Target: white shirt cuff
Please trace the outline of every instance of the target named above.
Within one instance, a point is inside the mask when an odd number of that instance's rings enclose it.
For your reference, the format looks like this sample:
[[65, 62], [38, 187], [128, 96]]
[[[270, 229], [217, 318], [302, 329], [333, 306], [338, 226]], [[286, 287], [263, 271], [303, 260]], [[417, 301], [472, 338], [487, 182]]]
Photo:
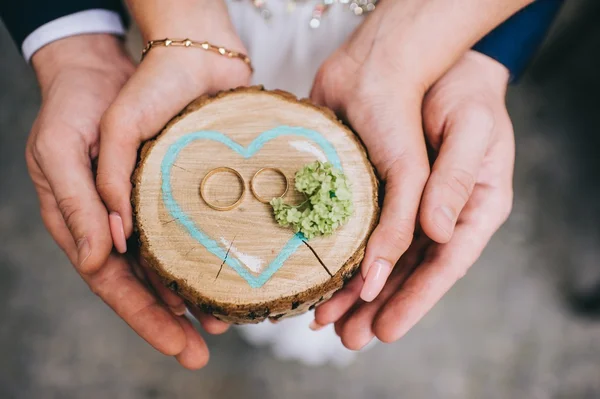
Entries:
[[54, 41], [67, 37], [82, 34], [102, 33], [120, 35], [124, 35], [126, 32], [123, 22], [117, 12], [103, 9], [94, 9], [79, 12], [56, 19], [41, 26], [27, 36], [22, 45], [22, 53], [28, 63], [34, 53], [44, 46]]

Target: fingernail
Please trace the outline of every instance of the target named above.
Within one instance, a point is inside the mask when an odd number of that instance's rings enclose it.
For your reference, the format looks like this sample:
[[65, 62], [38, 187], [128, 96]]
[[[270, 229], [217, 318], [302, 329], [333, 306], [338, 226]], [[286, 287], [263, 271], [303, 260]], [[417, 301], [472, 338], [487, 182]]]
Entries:
[[181, 304], [177, 306], [171, 306], [170, 308], [173, 314], [177, 315], [178, 316], [183, 316], [186, 312], [187, 309], [184, 303]]
[[109, 215], [109, 223], [114, 245], [119, 253], [124, 253], [127, 251], [127, 247], [125, 234], [121, 216], [115, 212], [111, 212]]
[[449, 236], [451, 236], [454, 226], [455, 216], [451, 209], [446, 206], [440, 206], [434, 211], [433, 218], [434, 223], [441, 229]]
[[369, 268], [365, 265], [367, 264], [364, 264], [361, 266], [360, 275], [363, 281], [365, 280], [368, 274]]
[[380, 259], [374, 262], [369, 269], [364, 285], [361, 292], [361, 299], [369, 303], [377, 297], [383, 288], [392, 270], [392, 265], [388, 261]]
[[316, 320], [314, 320], [309, 324], [309, 328], [313, 331], [318, 331], [324, 328], [326, 326], [317, 323]]
[[88, 241], [86, 237], [82, 238], [77, 241], [78, 257], [78, 261], [79, 267], [82, 267], [85, 262], [89, 257], [91, 253], [91, 249]]

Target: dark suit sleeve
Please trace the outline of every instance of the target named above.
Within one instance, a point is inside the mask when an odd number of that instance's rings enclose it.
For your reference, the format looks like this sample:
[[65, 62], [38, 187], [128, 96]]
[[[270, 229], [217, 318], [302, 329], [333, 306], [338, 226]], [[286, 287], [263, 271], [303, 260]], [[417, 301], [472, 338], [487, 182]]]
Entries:
[[543, 40], [564, 0], [537, 0], [514, 15], [491, 32], [473, 47], [473, 49], [494, 59], [506, 66], [510, 72], [512, 82], [520, 77]]
[[94, 9], [103, 9], [117, 12], [126, 24], [128, 22], [125, 10], [120, 0], [7, 0], [0, 0], [0, 16], [14, 40], [20, 47], [27, 36], [38, 28], [47, 23], [56, 19], [82, 11]]

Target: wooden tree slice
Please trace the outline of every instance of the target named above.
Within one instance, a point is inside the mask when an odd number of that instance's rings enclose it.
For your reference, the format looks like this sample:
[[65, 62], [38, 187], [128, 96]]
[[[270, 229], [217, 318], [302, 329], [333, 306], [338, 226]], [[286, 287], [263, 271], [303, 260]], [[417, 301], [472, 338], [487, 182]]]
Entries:
[[[134, 178], [134, 203], [136, 226], [141, 246], [141, 254], [160, 275], [166, 285], [193, 304], [223, 320], [235, 323], [257, 322], [269, 317], [276, 319], [301, 313], [327, 299], [353, 275], [362, 259], [367, 240], [378, 220], [379, 212], [377, 197], [378, 183], [365, 151], [357, 137], [329, 111], [281, 91], [265, 91], [258, 87], [238, 89], [211, 97], [200, 97], [169, 123], [155, 139], [144, 146]], [[278, 168], [286, 177], [267, 169], [254, 180], [256, 194], [267, 199], [280, 196], [288, 179], [290, 189], [284, 198], [288, 203], [300, 203], [303, 199], [293, 188], [295, 172], [316, 159], [339, 165], [348, 177], [352, 188], [354, 210], [350, 221], [331, 236], [315, 238], [308, 242], [275, 222], [271, 206], [256, 199], [250, 188], [251, 179], [261, 168]], [[204, 179], [204, 198], [211, 204], [223, 207], [233, 204], [244, 193], [239, 206], [225, 212], [211, 208], [199, 193]], [[214, 168], [231, 168], [239, 173], [222, 170], [205, 179]]]

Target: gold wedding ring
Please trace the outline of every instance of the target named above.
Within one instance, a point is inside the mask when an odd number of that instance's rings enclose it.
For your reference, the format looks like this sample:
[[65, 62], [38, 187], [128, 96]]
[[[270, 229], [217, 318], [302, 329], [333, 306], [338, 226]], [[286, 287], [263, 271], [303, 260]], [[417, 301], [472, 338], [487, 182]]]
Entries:
[[[200, 189], [200, 195], [206, 204], [211, 208], [215, 210], [222, 211], [228, 211], [233, 209], [239, 206], [243, 199], [246, 189], [244, 180], [242, 176], [239, 172], [232, 168], [226, 167], [218, 167], [209, 171], [204, 177], [201, 182]], [[218, 173], [229, 173], [233, 174], [237, 177], [240, 182], [242, 187], [242, 191], [238, 199], [233, 203], [229, 205], [224, 206], [220, 206], [210, 202], [207, 198], [205, 192], [206, 184], [209, 178]]]
[[250, 184], [250, 188], [253, 195], [256, 199], [262, 203], [266, 204], [270, 203], [271, 199], [266, 199], [262, 197], [256, 192], [254, 184], [254, 180], [261, 174], [267, 171], [271, 171], [275, 172], [283, 177], [285, 181], [286, 186], [284, 192], [279, 196], [274, 198], [280, 198], [284, 197], [287, 193], [289, 189], [289, 182], [285, 174], [280, 169], [272, 167], [266, 167], [257, 171], [252, 178]]

